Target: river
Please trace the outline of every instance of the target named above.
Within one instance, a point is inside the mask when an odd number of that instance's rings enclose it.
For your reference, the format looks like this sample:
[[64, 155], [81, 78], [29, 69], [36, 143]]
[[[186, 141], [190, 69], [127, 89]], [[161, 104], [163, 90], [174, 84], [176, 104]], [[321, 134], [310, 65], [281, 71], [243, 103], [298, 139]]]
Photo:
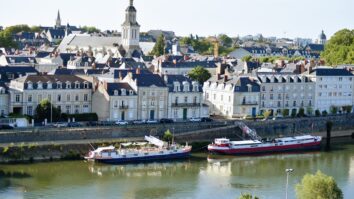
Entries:
[[344, 194], [345, 198], [354, 198], [354, 145], [339, 145], [331, 152], [314, 152], [298, 154], [281, 154], [251, 157], [209, 156], [205, 154], [193, 154], [189, 160], [166, 163], [158, 163], [127, 165], [106, 165], [90, 163], [82, 161], [70, 161], [13, 165], [0, 165], [0, 199], [41, 198], [55, 198], [59, 199], [78, 198], [86, 199], [107, 198], [139, 198], [144, 199], [169, 198], [173, 199], [186, 198], [201, 199], [218, 198], [233, 199], [238, 198], [241, 193], [251, 193], [263, 199], [285, 199], [286, 168], [293, 168], [294, 172], [290, 174], [289, 183], [289, 199], [295, 198], [295, 186], [301, 179], [305, 173], [313, 173], [319, 170], [334, 177]]

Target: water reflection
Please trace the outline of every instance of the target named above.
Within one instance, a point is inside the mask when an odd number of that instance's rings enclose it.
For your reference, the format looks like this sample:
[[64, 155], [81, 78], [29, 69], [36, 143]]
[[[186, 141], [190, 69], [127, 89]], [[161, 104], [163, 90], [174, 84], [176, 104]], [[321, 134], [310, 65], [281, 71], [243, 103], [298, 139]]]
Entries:
[[285, 180], [285, 168], [292, 168], [296, 169], [291, 175], [289, 192], [290, 198], [294, 198], [294, 185], [299, 182], [305, 173], [321, 170], [325, 173], [334, 177], [346, 196], [354, 195], [354, 145], [328, 153], [322, 152], [295, 154], [283, 154], [264, 156], [241, 157], [229, 156], [209, 156], [205, 154], [194, 154], [195, 157], [188, 160], [168, 163], [159, 163], [120, 165], [109, 165], [90, 163], [82, 161], [43, 163], [28, 165], [0, 165], [0, 198], [7, 198], [16, 196], [12, 198], [75, 198], [79, 197], [90, 198], [205, 198], [236, 198], [242, 193], [251, 192], [263, 199], [269, 198], [276, 199], [284, 198]]

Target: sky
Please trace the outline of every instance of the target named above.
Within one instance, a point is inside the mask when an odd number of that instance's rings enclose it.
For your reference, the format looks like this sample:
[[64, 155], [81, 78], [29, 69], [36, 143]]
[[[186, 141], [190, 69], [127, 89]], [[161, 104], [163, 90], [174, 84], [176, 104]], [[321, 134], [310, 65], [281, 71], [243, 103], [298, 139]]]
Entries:
[[[217, 35], [223, 33], [232, 36], [240, 36], [261, 34], [266, 37], [270, 36], [294, 38], [299, 37], [316, 39], [323, 28], [328, 38], [342, 28], [354, 29], [354, 0], [135, 0], [134, 4], [138, 12], [137, 19], [141, 26], [141, 31], [147, 31], [153, 29], [158, 29], [175, 31], [178, 36], [185, 36], [191, 34], [203, 36]], [[60, 9], [62, 23], [79, 26], [87, 25], [96, 27], [102, 30], [120, 30], [120, 26], [123, 22], [125, 9], [129, 5], [129, 0], [61, 0], [57, 1], [43, 0], [1, 0], [0, 13], [0, 26], [7, 26], [19, 24], [54, 26], [57, 13]]]

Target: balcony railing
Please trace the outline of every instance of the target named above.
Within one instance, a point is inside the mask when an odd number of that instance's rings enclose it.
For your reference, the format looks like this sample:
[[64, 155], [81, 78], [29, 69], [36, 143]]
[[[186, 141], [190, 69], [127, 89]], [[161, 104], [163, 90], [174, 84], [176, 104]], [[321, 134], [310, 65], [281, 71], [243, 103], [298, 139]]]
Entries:
[[258, 105], [258, 102], [252, 101], [244, 101], [240, 104], [245, 105]]
[[129, 108], [128, 105], [121, 105], [120, 104], [119, 109], [128, 109]]
[[202, 104], [199, 103], [172, 103], [172, 107], [198, 107]]

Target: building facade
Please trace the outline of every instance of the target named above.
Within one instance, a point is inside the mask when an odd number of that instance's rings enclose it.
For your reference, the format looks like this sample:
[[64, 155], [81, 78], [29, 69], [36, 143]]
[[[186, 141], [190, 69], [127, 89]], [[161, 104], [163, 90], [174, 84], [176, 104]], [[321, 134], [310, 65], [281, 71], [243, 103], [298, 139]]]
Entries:
[[16, 79], [11, 81], [9, 88], [9, 112], [25, 115], [35, 115], [35, 109], [42, 100], [47, 99], [56, 107], [60, 109], [62, 113], [73, 114], [88, 113], [92, 112], [92, 84], [91, 82], [77, 76], [65, 75], [55, 76], [57, 75], [45, 75], [41, 76], [37, 75], [31, 75]]

